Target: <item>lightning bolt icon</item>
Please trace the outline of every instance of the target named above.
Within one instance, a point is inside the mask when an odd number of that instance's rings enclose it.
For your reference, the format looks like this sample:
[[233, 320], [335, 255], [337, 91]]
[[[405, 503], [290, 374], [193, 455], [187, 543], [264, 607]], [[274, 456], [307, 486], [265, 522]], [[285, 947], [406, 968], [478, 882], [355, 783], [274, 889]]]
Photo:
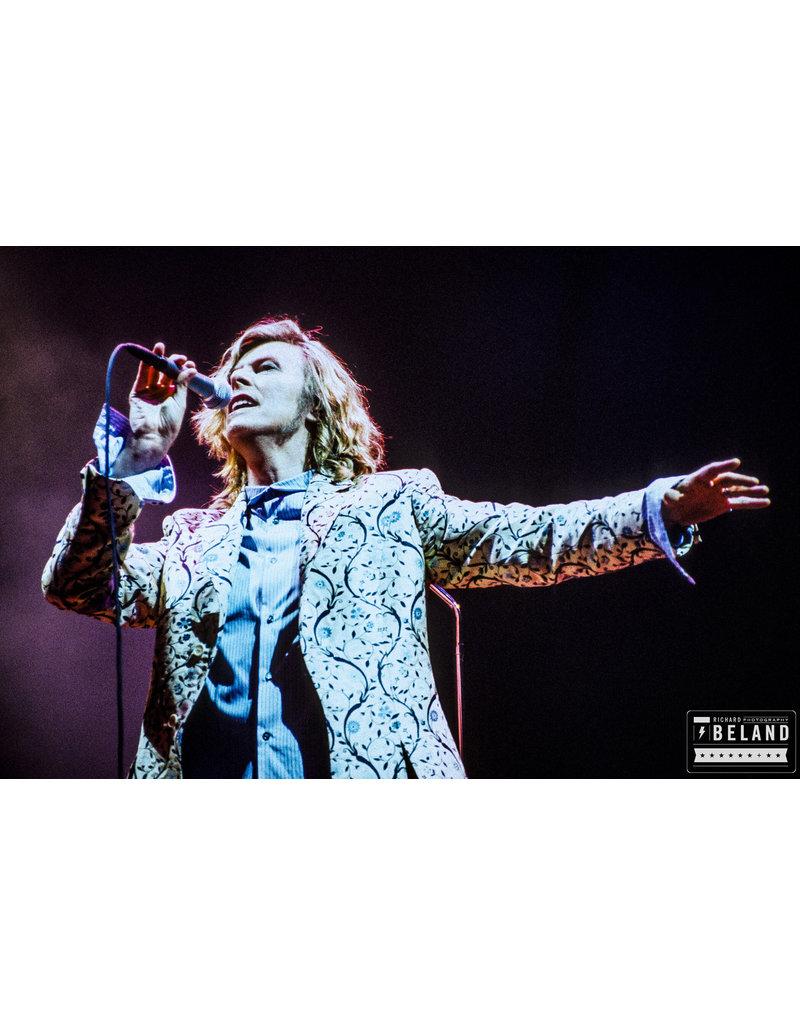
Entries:
[[705, 726], [701, 726], [698, 739], [702, 738], [705, 731]]

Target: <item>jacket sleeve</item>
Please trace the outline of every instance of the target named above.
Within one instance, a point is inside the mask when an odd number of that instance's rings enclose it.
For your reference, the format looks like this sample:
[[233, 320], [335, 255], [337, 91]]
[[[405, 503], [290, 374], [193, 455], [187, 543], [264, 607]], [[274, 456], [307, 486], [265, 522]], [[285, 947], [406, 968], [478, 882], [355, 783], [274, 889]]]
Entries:
[[[84, 491], [82, 501], [73, 509], [60, 533], [42, 576], [42, 589], [47, 600], [56, 606], [114, 623], [114, 603], [111, 544], [108, 526], [105, 480], [91, 462], [82, 472]], [[165, 556], [175, 523], [170, 516], [164, 521], [164, 535], [159, 543], [133, 544], [133, 525], [142, 508], [142, 501], [125, 479], [112, 479], [110, 483], [112, 508], [117, 534], [120, 568], [120, 595], [123, 624], [140, 627], [155, 627], [163, 608], [162, 578]]]
[[[428, 580], [450, 588], [502, 586], [549, 586], [576, 577], [597, 575], [627, 568], [649, 560], [667, 557], [667, 552], [649, 536], [645, 519], [646, 495], [652, 498], [653, 489], [642, 489], [600, 499], [534, 507], [519, 503], [471, 502], [445, 494], [436, 475], [426, 468], [417, 472], [410, 485], [415, 516], [422, 541]], [[688, 546], [677, 553], [684, 554]]]

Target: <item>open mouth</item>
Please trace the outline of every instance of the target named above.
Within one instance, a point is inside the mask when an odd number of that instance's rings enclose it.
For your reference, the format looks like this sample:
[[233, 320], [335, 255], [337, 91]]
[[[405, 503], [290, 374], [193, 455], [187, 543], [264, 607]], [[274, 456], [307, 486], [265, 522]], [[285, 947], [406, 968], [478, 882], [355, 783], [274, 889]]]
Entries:
[[228, 407], [228, 413], [229, 415], [243, 407], [256, 406], [257, 402], [248, 396], [244, 395], [238, 395], [233, 398]]

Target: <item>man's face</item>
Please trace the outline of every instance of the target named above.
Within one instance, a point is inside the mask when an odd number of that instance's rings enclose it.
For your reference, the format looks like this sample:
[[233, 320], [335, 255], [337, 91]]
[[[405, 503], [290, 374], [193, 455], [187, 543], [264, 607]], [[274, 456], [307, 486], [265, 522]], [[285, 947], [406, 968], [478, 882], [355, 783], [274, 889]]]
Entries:
[[225, 435], [232, 447], [237, 448], [237, 440], [245, 441], [255, 435], [272, 435], [278, 437], [288, 437], [302, 427], [307, 417], [307, 410], [300, 406], [304, 383], [304, 358], [300, 347], [281, 341], [266, 341], [247, 348], [228, 376], [233, 393], [233, 398], [226, 411]]

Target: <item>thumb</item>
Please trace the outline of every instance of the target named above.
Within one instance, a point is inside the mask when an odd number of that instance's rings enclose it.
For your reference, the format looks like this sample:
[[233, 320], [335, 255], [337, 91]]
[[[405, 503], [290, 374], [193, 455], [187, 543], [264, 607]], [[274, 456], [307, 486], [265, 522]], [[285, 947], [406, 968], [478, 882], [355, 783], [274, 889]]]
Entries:
[[193, 361], [187, 360], [182, 365], [181, 371], [175, 382], [178, 387], [185, 390], [189, 382], [198, 372], [196, 365]]
[[669, 506], [676, 504], [681, 499], [682, 495], [681, 493], [673, 487], [668, 489], [664, 494], [663, 499], [665, 503]]

